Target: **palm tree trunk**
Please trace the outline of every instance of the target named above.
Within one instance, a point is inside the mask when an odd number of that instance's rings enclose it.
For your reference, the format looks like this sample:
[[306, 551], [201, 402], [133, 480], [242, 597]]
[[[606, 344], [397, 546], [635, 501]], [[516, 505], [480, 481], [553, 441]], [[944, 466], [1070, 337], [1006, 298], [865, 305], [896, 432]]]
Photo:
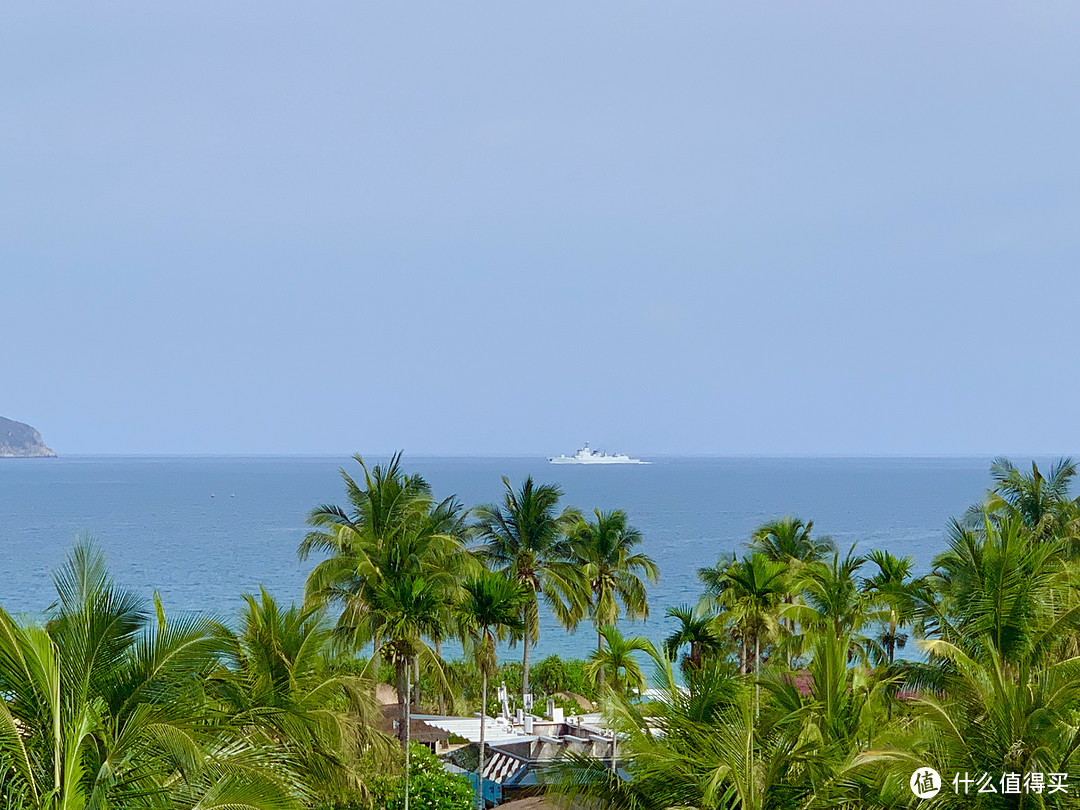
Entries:
[[[445, 715], [446, 712], [444, 688], [439, 687], [438, 692], [438, 710], [440, 715]], [[436, 640], [435, 647], [436, 656], [441, 667], [442, 664], [441, 647], [441, 641]]]
[[[602, 662], [599, 668], [599, 684], [602, 692], [603, 685], [605, 682], [605, 670]], [[598, 628], [598, 635], [597, 652], [600, 653], [603, 651], [603, 637]]]
[[482, 708], [480, 722], [479, 758], [477, 789], [478, 810], [483, 810], [485, 805], [483, 797], [483, 776], [485, 753], [485, 732], [486, 720], [487, 690], [487, 673], [483, 670], [482, 679]]
[[523, 661], [522, 688], [523, 702], [525, 694], [529, 694], [530, 686], [530, 680], [529, 673], [530, 665], [529, 660], [530, 646], [529, 629], [526, 627], [523, 643]]
[[[784, 620], [787, 624], [789, 632], [793, 638], [796, 634], [796, 626], [795, 619], [789, 617], [788, 619]], [[792, 654], [790, 646], [788, 646], [785, 657], [787, 669], [791, 671], [792, 665]], [[793, 604], [794, 599], [790, 595], [784, 597], [784, 602], [787, 604]]]
[[617, 732], [613, 727], [612, 732], [613, 736], [612, 741], [612, 756], [611, 771], [613, 775], [617, 775]]
[[893, 664], [896, 644], [896, 632], [897, 628], [895, 616], [894, 614], [890, 614], [890, 632], [888, 646], [888, 659], [890, 666]]
[[398, 738], [404, 750], [406, 746], [406, 740], [408, 728], [408, 717], [407, 710], [408, 692], [407, 675], [408, 661], [398, 658], [395, 662], [395, 674], [398, 703]]
[[754, 671], [755, 675], [755, 718], [759, 716], [760, 706], [760, 638], [758, 633], [755, 633]]
[[419, 655], [413, 657], [412, 665], [413, 673], [413, 687], [411, 699], [413, 705], [419, 708], [420, 700], [420, 682]]

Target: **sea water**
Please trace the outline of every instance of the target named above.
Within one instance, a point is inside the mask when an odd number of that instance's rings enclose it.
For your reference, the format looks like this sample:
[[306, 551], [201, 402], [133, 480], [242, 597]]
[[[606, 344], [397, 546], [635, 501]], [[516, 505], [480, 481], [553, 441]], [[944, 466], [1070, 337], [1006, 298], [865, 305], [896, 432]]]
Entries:
[[[38, 613], [56, 599], [50, 576], [81, 533], [95, 537], [107, 554], [115, 580], [148, 596], [158, 590], [168, 610], [210, 612], [228, 621], [239, 611], [241, 594], [265, 587], [282, 602], [302, 599], [304, 578], [317, 560], [298, 561], [295, 550], [306, 532], [305, 517], [316, 504], [346, 504], [339, 467], [359, 477], [361, 468], [349, 458], [124, 457], [0, 460], [0, 604], [10, 613]], [[913, 555], [917, 572], [926, 572], [945, 544], [946, 522], [985, 495], [990, 459], [788, 458], [661, 458], [648, 465], [556, 466], [541, 458], [405, 458], [406, 469], [423, 474], [439, 498], [455, 494], [467, 505], [501, 501], [504, 474], [516, 488], [530, 474], [539, 482], [557, 482], [565, 492], [563, 503], [586, 511], [622, 508], [645, 538], [641, 548], [660, 565], [661, 579], [649, 588], [650, 619], [622, 630], [661, 640], [672, 624], [662, 617], [667, 606], [695, 602], [700, 592], [696, 570], [714, 564], [721, 553], [739, 550], [754, 528], [771, 519], [791, 514], [814, 522], [814, 533], [831, 536], [843, 552], [853, 544], [860, 553], [881, 547], [898, 556]], [[596, 642], [587, 623], [569, 637], [544, 610], [536, 660], [549, 653], [585, 657]]]

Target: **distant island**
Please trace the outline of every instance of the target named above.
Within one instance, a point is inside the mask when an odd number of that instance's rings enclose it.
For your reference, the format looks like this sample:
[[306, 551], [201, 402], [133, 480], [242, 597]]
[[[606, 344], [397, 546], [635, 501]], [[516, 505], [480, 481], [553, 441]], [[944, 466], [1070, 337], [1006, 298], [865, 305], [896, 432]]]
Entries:
[[44, 444], [40, 433], [29, 425], [2, 417], [0, 417], [0, 458], [32, 458], [55, 457], [56, 453]]

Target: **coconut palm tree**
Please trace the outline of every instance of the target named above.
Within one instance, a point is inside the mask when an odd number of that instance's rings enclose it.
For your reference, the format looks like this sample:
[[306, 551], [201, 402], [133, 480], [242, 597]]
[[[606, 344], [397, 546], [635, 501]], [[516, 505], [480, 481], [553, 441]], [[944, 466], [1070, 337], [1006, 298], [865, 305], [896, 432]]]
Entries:
[[526, 633], [521, 611], [529, 593], [522, 584], [495, 573], [486, 572], [465, 581], [462, 586], [463, 597], [456, 607], [459, 626], [466, 644], [470, 649], [482, 676], [481, 711], [477, 799], [479, 808], [483, 809], [483, 781], [488, 680], [496, 672], [496, 640], [518, 640]]
[[740, 638], [740, 671], [746, 674], [752, 671], [757, 675], [760, 671], [762, 641], [771, 641], [780, 632], [779, 609], [787, 590], [788, 568], [784, 563], [770, 561], [758, 552], [750, 556], [731, 563], [714, 584], [713, 597], [721, 611], [721, 618], [731, 624]]
[[812, 634], [824, 632], [836, 637], [850, 638], [851, 654], [866, 658], [869, 653], [867, 641], [860, 632], [867, 623], [881, 619], [868, 594], [862, 590], [856, 575], [866, 561], [864, 557], [854, 554], [854, 544], [843, 559], [835, 552], [830, 563], [818, 562], [805, 566], [794, 579], [794, 587], [800, 594], [804, 604], [785, 605], [785, 614], [798, 620], [800, 626]]
[[[1080, 716], [1080, 661], [1069, 648], [1080, 629], [1080, 608], [1068, 597], [1075, 589], [1075, 572], [1064, 554], [1069, 538], [1034, 534], [1020, 514], [997, 518], [987, 514], [979, 530], [953, 524], [948, 550], [937, 558], [931, 580], [945, 595], [935, 606], [931, 626], [936, 637], [922, 642], [930, 661], [906, 665], [907, 679], [915, 694], [906, 733], [896, 733], [891, 744], [867, 752], [860, 760], [869, 767], [881, 767], [897, 776], [923, 765], [956, 772], [958, 761], [975, 776], [985, 772], [998, 781], [1006, 774], [1075, 773], [1080, 766], [1077, 721]], [[1030, 794], [978, 796], [970, 785], [967, 792], [943, 791], [939, 803], [944, 807], [1076, 807], [1075, 795]]]
[[362, 750], [370, 750], [380, 740], [370, 732], [375, 720], [372, 683], [355, 675], [337, 671], [331, 649], [332, 630], [322, 609], [314, 606], [281, 608], [265, 589], [260, 589], [260, 598], [245, 594], [238, 630], [219, 629], [226, 644], [222, 667], [208, 679], [208, 693], [237, 726], [259, 729], [268, 741], [287, 742], [301, 763], [303, 771], [322, 796], [342, 796], [359, 786], [355, 760]]
[[326, 575], [309, 577], [308, 586], [319, 586], [326, 582], [325, 587], [331, 590], [343, 576], [337, 572], [343, 567], [349, 572], [352, 555], [360, 553], [359, 544], [382, 540], [393, 536], [424, 517], [432, 505], [431, 488], [421, 476], [406, 474], [402, 468], [400, 452], [393, 455], [388, 464], [369, 467], [359, 454], [353, 456], [365, 475], [362, 487], [343, 469], [338, 471], [344, 482], [349, 506], [348, 510], [333, 504], [322, 504], [309, 513], [308, 522], [313, 528], [301, 542], [297, 553], [301, 560], [306, 560], [313, 552], [324, 552], [331, 556], [315, 569], [325, 569]]
[[679, 627], [664, 640], [663, 649], [670, 660], [675, 660], [681, 647], [689, 644], [689, 650], [680, 663], [684, 673], [695, 672], [703, 668], [706, 658], [715, 658], [724, 648], [724, 641], [717, 632], [713, 616], [705, 614], [686, 605], [667, 608], [665, 616], [679, 620]]
[[915, 617], [916, 605], [926, 598], [926, 585], [922, 579], [912, 579], [911, 572], [914, 560], [910, 555], [899, 559], [887, 551], [874, 549], [865, 558], [879, 568], [876, 574], [863, 580], [863, 589], [885, 613], [885, 619], [879, 640], [885, 652], [885, 661], [890, 665], [894, 664], [896, 650], [905, 648], [908, 634], [901, 632]]
[[760, 553], [772, 561], [793, 565], [820, 561], [828, 554], [835, 551], [835, 547], [830, 537], [812, 538], [813, 521], [805, 522], [795, 516], [787, 516], [762, 525], [753, 532], [749, 545], [750, 549]]
[[601, 689], [607, 688], [617, 695], [627, 696], [635, 692], [640, 695], [645, 685], [645, 679], [634, 653], [642, 653], [655, 660], [659, 657], [655, 648], [648, 639], [638, 636], [627, 638], [622, 635], [614, 625], [607, 625], [600, 628], [601, 635], [606, 644], [591, 653], [586, 666], [586, 675], [596, 682], [597, 687]]
[[1078, 500], [1070, 497], [1070, 487], [1077, 473], [1077, 465], [1072, 459], [1062, 458], [1052, 465], [1045, 477], [1036, 463], [1032, 461], [1030, 474], [1021, 472], [1007, 458], [997, 458], [991, 464], [991, 476], [994, 482], [983, 503], [968, 510], [965, 521], [966, 528], [982, 529], [984, 516], [1015, 518], [1038, 537], [1061, 536], [1067, 533], [1075, 537], [1080, 511]]
[[[1075, 774], [1080, 766], [1080, 751], [1076, 737], [1076, 720], [1080, 713], [1080, 660], [1067, 658], [1045, 666], [1015, 668], [1000, 657], [990, 638], [977, 645], [984, 653], [974, 659], [958, 647], [940, 640], [929, 640], [927, 648], [942, 666], [943, 676], [936, 690], [924, 690], [914, 699], [910, 734], [896, 736], [897, 745], [870, 752], [863, 759], [869, 763], [892, 760], [892, 770], [903, 775], [922, 765], [938, 768], [941, 773], [957, 772], [957, 761], [974, 777], [990, 773], [997, 789], [1002, 790], [1001, 779], [1007, 774], [1015, 774], [1018, 781], [1030, 773], [1056, 773]], [[942, 791], [940, 806], [951, 808], [1077, 807], [1076, 795], [979, 797], [984, 803], [975, 805], [977, 787], [969, 785], [958, 792]]]
[[308, 517], [314, 529], [303, 541], [298, 552], [302, 559], [316, 550], [332, 554], [313, 569], [305, 584], [306, 601], [319, 606], [335, 604], [342, 608], [334, 631], [355, 649], [373, 642], [376, 652], [394, 667], [398, 701], [398, 731], [403, 747], [405, 743], [409, 676], [422, 660], [438, 676], [442, 671], [437, 657], [426, 641], [439, 642], [444, 635], [448, 603], [452, 602], [461, 576], [475, 564], [463, 545], [461, 508], [453, 497], [436, 504], [424, 479], [404, 473], [397, 453], [386, 467], [376, 465], [370, 469], [359, 455], [355, 457], [365, 474], [362, 487], [342, 469], [350, 510], [331, 505], [318, 506]]
[[631, 620], [648, 618], [649, 608], [645, 580], [656, 582], [659, 577], [659, 568], [651, 557], [634, 549], [642, 542], [641, 532], [629, 525], [626, 513], [621, 510], [605, 512], [594, 510], [595, 520], [579, 519], [571, 529], [569, 535], [571, 555], [586, 581], [590, 592], [589, 612], [597, 633], [598, 650], [602, 649], [604, 636], [600, 629], [609, 625], [616, 625], [621, 613]]
[[[799, 517], [787, 516], [764, 524], [754, 531], [748, 544], [751, 550], [759, 552], [772, 561], [787, 564], [789, 571], [789, 576], [792, 580], [808, 565], [822, 561], [829, 554], [835, 552], [835, 545], [830, 537], [816, 538], [812, 536], [813, 521], [804, 522]], [[786, 629], [786, 636], [783, 647], [789, 667], [794, 656], [802, 652], [805, 640], [800, 636], [796, 619], [789, 612], [780, 618]], [[789, 591], [783, 598], [784, 604], [794, 604], [798, 597], [797, 593]]]
[[1080, 607], [1075, 604], [1076, 571], [1066, 557], [1068, 540], [1059, 538], [1044, 540], [1028, 532], [1025, 523], [1015, 517], [997, 521], [987, 518], [981, 530], [967, 529], [956, 523], [951, 526], [948, 549], [936, 558], [929, 580], [941, 595], [939, 602], [923, 605], [924, 617], [936, 637], [963, 650], [966, 654], [980, 660], [988, 643], [1000, 659], [1014, 666], [1046, 662], [1070, 648]]
[[114, 585], [101, 554], [92, 544], [82, 542], [54, 578], [59, 601], [44, 626], [18, 622], [0, 608], [0, 795], [10, 806], [30, 810], [70, 810], [92, 808], [301, 808], [305, 782], [289, 749], [234, 723], [207, 699], [202, 678], [216, 667], [223, 646], [210, 619], [198, 617], [167, 617], [158, 600], [153, 611], [143, 599]]
[[482, 542], [477, 552], [493, 570], [525, 586], [529, 595], [522, 608], [522, 618], [526, 628], [522, 638], [523, 657], [522, 693], [529, 694], [530, 646], [539, 639], [539, 604], [542, 599], [564, 627], [572, 628], [582, 619], [588, 599], [587, 586], [579, 570], [571, 560], [566, 531], [578, 518], [573, 510], [556, 511], [563, 491], [556, 485], [536, 485], [530, 475], [516, 492], [505, 475], [502, 479], [505, 491], [502, 503], [477, 507], [474, 511], [476, 521], [474, 530]]

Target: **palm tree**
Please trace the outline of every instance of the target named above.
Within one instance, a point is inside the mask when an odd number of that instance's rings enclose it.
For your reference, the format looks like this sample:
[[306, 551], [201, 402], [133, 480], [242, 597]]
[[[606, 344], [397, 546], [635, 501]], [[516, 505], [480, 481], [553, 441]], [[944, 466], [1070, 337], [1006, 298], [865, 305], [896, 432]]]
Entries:
[[815, 780], [823, 778], [825, 759], [802, 737], [807, 713], [768, 709], [756, 717], [754, 693], [745, 679], [713, 667], [703, 670], [683, 687], [677, 685], [668, 661], [658, 668], [664, 686], [658, 698], [645, 703], [634, 702], [623, 694], [610, 693], [611, 713], [625, 756], [628, 779], [616, 776], [598, 760], [572, 755], [553, 767], [553, 788], [572, 806], [619, 808], [623, 810], [667, 810], [684, 807], [702, 810], [772, 810], [783, 807], [809, 807], [815, 792]]
[[522, 615], [522, 608], [528, 594], [524, 586], [497, 574], [485, 572], [464, 582], [462, 586], [464, 595], [457, 607], [458, 620], [465, 641], [470, 647], [482, 677], [478, 780], [478, 806], [483, 809], [483, 780], [488, 682], [496, 669], [496, 639], [520, 639], [526, 630]]
[[[923, 765], [945, 769], [960, 761], [974, 773], [1075, 773], [1080, 766], [1080, 747], [1076, 731], [1080, 708], [1080, 661], [1071, 650], [1080, 627], [1080, 609], [1069, 597], [1075, 589], [1075, 570], [1064, 554], [1069, 538], [1034, 533], [1020, 514], [1000, 516], [986, 515], [981, 529], [952, 524], [948, 550], [937, 557], [930, 581], [944, 594], [941, 602], [922, 604], [936, 637], [923, 642], [930, 661], [906, 665], [908, 683], [917, 691], [908, 733], [896, 733], [893, 744], [865, 754], [862, 762], [902, 776]], [[988, 796], [987, 807], [1073, 807], [1075, 796]], [[945, 807], [972, 807], [973, 796], [944, 791], [940, 803]]]
[[[790, 578], [795, 578], [808, 565], [819, 562], [829, 554], [835, 552], [835, 545], [830, 537], [814, 538], [812, 534], [813, 521], [804, 522], [799, 517], [788, 516], [764, 524], [754, 531], [748, 544], [751, 550], [759, 552], [772, 561], [787, 564]], [[789, 667], [794, 654], [801, 652], [802, 640], [798, 632], [798, 623], [790, 613], [781, 617], [781, 623], [786, 623], [787, 639], [784, 645]], [[788, 606], [797, 600], [797, 594], [789, 592], [782, 599]]]
[[740, 638], [740, 669], [745, 675], [751, 671], [759, 675], [762, 640], [770, 640], [780, 630], [779, 607], [787, 590], [788, 568], [784, 563], [770, 561], [758, 552], [749, 557], [733, 562], [714, 583], [713, 599], [724, 612], [723, 616], [733, 624]]
[[300, 608], [293, 605], [283, 610], [265, 589], [260, 589], [260, 599], [246, 593], [238, 631], [220, 628], [226, 644], [223, 667], [210, 678], [207, 691], [237, 726], [261, 729], [267, 739], [288, 744], [302, 764], [302, 769], [322, 795], [343, 797], [348, 790], [358, 787], [356, 759], [361, 750], [371, 750], [376, 739], [367, 731], [374, 725], [374, 710], [371, 682], [354, 675], [336, 671], [331, 652], [332, 631], [322, 609], [312, 606]]
[[914, 619], [916, 605], [925, 594], [925, 583], [920, 579], [911, 579], [913, 559], [910, 555], [899, 559], [887, 551], [874, 549], [867, 556], [867, 560], [878, 566], [878, 572], [863, 581], [863, 590], [870, 595], [875, 602], [884, 608], [886, 621], [880, 640], [885, 650], [885, 659], [890, 666], [894, 663], [896, 648], [904, 649], [908, 635], [899, 631]]
[[626, 513], [621, 510], [606, 512], [595, 510], [595, 521], [580, 519], [570, 531], [571, 554], [587, 583], [590, 591], [589, 611], [597, 633], [597, 649], [602, 650], [605, 636], [601, 629], [609, 625], [616, 625], [622, 611], [631, 620], [648, 618], [649, 610], [646, 587], [641, 577], [655, 583], [659, 577], [659, 568], [650, 556], [633, 550], [642, 542], [642, 533], [629, 525]]
[[633, 653], [644, 653], [654, 660], [658, 658], [657, 651], [648, 639], [639, 636], [624, 638], [615, 625], [605, 625], [599, 631], [606, 644], [590, 654], [586, 668], [586, 675], [594, 680], [600, 689], [608, 688], [616, 695], [626, 696], [636, 691], [640, 695], [645, 685], [645, 678]]
[[810, 631], [830, 633], [834, 638], [843, 636], [851, 640], [851, 653], [867, 657], [867, 641], [859, 632], [868, 623], [881, 617], [874, 611], [871, 599], [860, 587], [856, 575], [867, 559], [854, 554], [854, 544], [842, 560], [836, 552], [828, 564], [819, 562], [807, 565], [795, 579], [795, 587], [800, 593], [804, 603], [785, 606], [785, 613], [797, 619], [802, 627]]
[[309, 514], [308, 522], [314, 529], [305, 536], [298, 550], [299, 559], [305, 560], [314, 552], [325, 552], [332, 556], [315, 568], [326, 570], [326, 574], [309, 579], [309, 585], [331, 588], [338, 583], [341, 576], [338, 572], [343, 566], [348, 572], [352, 555], [362, 553], [359, 544], [391, 537], [424, 517], [432, 505], [431, 488], [421, 476], [406, 474], [401, 466], [401, 452], [394, 454], [386, 466], [376, 465], [370, 469], [359, 454], [352, 456], [364, 472], [364, 480], [362, 488], [343, 468], [339, 472], [345, 484], [350, 510], [331, 504], [319, 505]]
[[987, 644], [1009, 666], [1045, 664], [1072, 644], [1080, 611], [1074, 600], [1076, 573], [1066, 556], [1067, 538], [1041, 539], [1028, 531], [1025, 523], [1016, 517], [997, 521], [987, 518], [981, 530], [972, 530], [955, 523], [950, 527], [949, 548], [935, 559], [933, 571], [928, 579], [941, 596], [940, 601], [922, 604], [923, 618], [937, 637], [980, 661], [987, 653]]
[[[948, 642], [934, 640], [927, 643], [928, 650], [942, 666], [942, 677], [934, 690], [922, 690], [914, 701], [907, 733], [895, 733], [892, 744], [869, 750], [858, 759], [861, 766], [884, 766], [884, 771], [904, 780], [917, 768], [930, 765], [944, 774], [963, 762], [964, 779], [986, 773], [999, 785], [1003, 774], [1054, 773], [1075, 774], [1080, 767], [1080, 749], [1077, 745], [1076, 719], [1080, 711], [1080, 661], [1067, 658], [1046, 666], [1015, 668], [1001, 658], [989, 638], [976, 645], [985, 651], [976, 659]], [[938, 806], [960, 810], [974, 806], [992, 808], [1076, 808], [1076, 795], [979, 796], [976, 804], [976, 787], [970, 785], [957, 791], [945, 790], [935, 800]]]
[[565, 532], [578, 516], [572, 510], [556, 511], [562, 492], [557, 485], [536, 485], [530, 475], [516, 493], [506, 476], [501, 479], [505, 489], [503, 503], [477, 507], [474, 512], [477, 521], [474, 529], [484, 544], [476, 552], [489, 563], [492, 569], [525, 586], [528, 596], [522, 608], [522, 618], [524, 623], [522, 693], [530, 695], [529, 668], [530, 645], [538, 640], [539, 603], [542, 598], [563, 626], [570, 628], [576, 626], [584, 614], [587, 588], [579, 570], [571, 561]]
[[143, 599], [114, 585], [101, 554], [91, 543], [80, 542], [54, 579], [59, 600], [44, 627], [18, 622], [0, 608], [0, 796], [21, 810], [65, 810], [79, 808], [134, 807], [166, 810], [180, 807], [299, 808], [306, 785], [289, 749], [237, 725], [206, 699], [201, 678], [216, 667], [223, 648], [212, 621], [199, 617], [167, 617], [158, 599], [153, 612]]
[[787, 516], [760, 526], [752, 535], [749, 545], [752, 551], [759, 552], [772, 561], [785, 563], [791, 565], [821, 561], [826, 555], [835, 551], [835, 547], [830, 537], [818, 539], [812, 537], [813, 521], [805, 522], [795, 516]]
[[991, 464], [991, 474], [994, 484], [983, 503], [968, 510], [966, 522], [968, 528], [981, 528], [984, 515], [1015, 518], [1039, 537], [1060, 536], [1072, 525], [1074, 529], [1070, 533], [1075, 535], [1075, 524], [1080, 516], [1080, 504], [1070, 497], [1069, 489], [1077, 473], [1077, 465], [1072, 459], [1062, 458], [1052, 465], [1048, 475], [1044, 476], [1033, 460], [1030, 474], [1021, 473], [1007, 458], [997, 458]]
[[452, 600], [461, 577], [474, 563], [463, 547], [461, 509], [453, 497], [436, 504], [424, 479], [405, 474], [400, 465], [400, 454], [396, 454], [385, 468], [377, 464], [370, 470], [360, 456], [354, 457], [364, 471], [363, 488], [342, 469], [351, 511], [332, 505], [318, 506], [308, 518], [314, 529], [303, 541], [298, 552], [302, 559], [314, 551], [328, 551], [332, 556], [317, 565], [305, 583], [305, 598], [314, 605], [338, 604], [343, 608], [334, 630], [356, 649], [373, 642], [377, 653], [394, 667], [398, 702], [398, 734], [405, 746], [409, 677], [422, 658], [438, 676], [442, 671], [437, 657], [425, 640], [437, 643], [443, 638], [448, 604]]
[[724, 642], [716, 631], [714, 617], [702, 613], [685, 605], [667, 608], [665, 615], [680, 622], [679, 627], [664, 640], [663, 648], [669, 659], [675, 661], [680, 648], [689, 644], [689, 652], [682, 660], [681, 667], [686, 673], [699, 671], [704, 665], [706, 657], [713, 658], [724, 649]]

